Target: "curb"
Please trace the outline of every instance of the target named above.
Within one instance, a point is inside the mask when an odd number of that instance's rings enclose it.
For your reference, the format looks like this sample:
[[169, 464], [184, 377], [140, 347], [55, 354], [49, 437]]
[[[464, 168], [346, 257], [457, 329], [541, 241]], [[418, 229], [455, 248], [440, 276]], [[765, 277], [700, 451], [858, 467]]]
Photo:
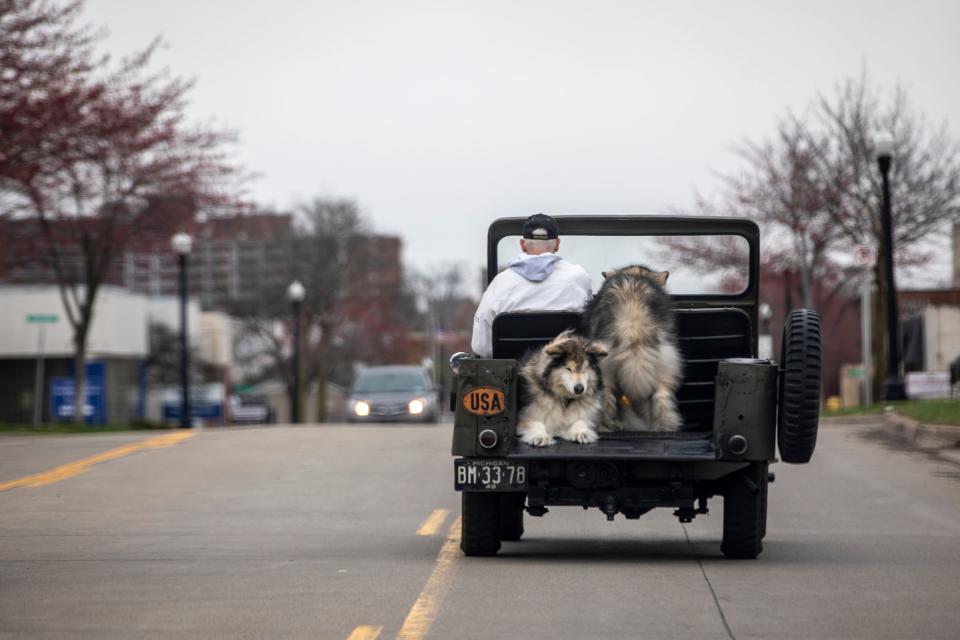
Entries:
[[893, 434], [903, 439], [916, 444], [924, 444], [942, 447], [955, 448], [960, 447], [960, 426], [954, 425], [938, 425], [921, 423], [911, 418], [895, 412], [883, 413], [883, 422], [887, 428], [891, 430]]
[[874, 414], [839, 416], [821, 415], [819, 419], [819, 425], [872, 425], [879, 426], [884, 424], [884, 414], [880, 413], [874, 413]]
[[888, 437], [909, 448], [926, 453], [947, 462], [960, 465], [960, 425], [944, 425], [923, 423], [894, 411], [850, 416], [821, 416], [819, 422], [821, 426], [838, 425], [856, 425], [872, 427], [885, 433]]
[[903, 415], [893, 412], [883, 414], [883, 424], [892, 436], [907, 443], [916, 449], [935, 456], [945, 462], [960, 465], [960, 426], [954, 425], [935, 425], [922, 423]]

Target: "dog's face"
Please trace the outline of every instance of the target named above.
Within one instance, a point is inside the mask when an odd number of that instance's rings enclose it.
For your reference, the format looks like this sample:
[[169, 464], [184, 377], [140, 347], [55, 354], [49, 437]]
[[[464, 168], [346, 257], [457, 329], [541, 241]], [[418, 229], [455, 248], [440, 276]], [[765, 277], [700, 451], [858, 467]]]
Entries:
[[593, 394], [598, 389], [600, 378], [599, 361], [607, 355], [607, 350], [601, 343], [588, 341], [580, 337], [564, 333], [544, 348], [544, 353], [549, 359], [543, 373], [545, 385], [558, 396], [571, 399]]

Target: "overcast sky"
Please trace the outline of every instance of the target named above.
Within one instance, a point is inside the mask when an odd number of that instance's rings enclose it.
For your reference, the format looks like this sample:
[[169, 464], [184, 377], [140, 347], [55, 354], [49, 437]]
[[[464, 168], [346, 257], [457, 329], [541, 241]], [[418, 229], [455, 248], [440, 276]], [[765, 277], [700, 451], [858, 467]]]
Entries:
[[278, 209], [314, 195], [354, 197], [379, 229], [404, 236], [407, 261], [420, 267], [456, 259], [482, 264], [486, 227], [494, 217], [535, 213], [654, 213], [689, 204], [694, 187], [710, 195], [717, 187], [712, 172], [736, 167], [729, 146], [743, 137], [758, 139], [770, 133], [776, 116], [789, 107], [801, 110], [811, 97], [867, 66], [874, 80], [887, 87], [899, 82], [908, 90], [913, 107], [937, 122], [947, 120], [955, 136], [960, 126], [960, 2], [639, 2], [479, 1], [463, 2], [168, 0], [88, 0], [87, 19], [109, 28], [108, 49], [115, 54], [133, 51], [159, 35], [168, 43], [156, 63], [198, 81], [189, 110], [196, 119], [213, 119], [240, 131], [239, 159], [262, 177], [251, 185], [251, 196]]

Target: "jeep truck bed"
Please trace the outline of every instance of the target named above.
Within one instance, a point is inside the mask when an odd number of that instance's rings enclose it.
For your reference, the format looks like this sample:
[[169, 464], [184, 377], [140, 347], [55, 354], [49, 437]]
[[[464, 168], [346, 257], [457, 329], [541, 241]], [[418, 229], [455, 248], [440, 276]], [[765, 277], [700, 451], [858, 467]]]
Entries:
[[679, 460], [715, 460], [718, 454], [711, 432], [696, 432], [657, 433], [653, 432], [623, 432], [612, 434], [601, 434], [601, 439], [595, 443], [587, 445], [558, 440], [556, 444], [546, 447], [534, 447], [518, 441], [513, 442], [506, 457], [513, 459], [533, 460], [564, 459]]

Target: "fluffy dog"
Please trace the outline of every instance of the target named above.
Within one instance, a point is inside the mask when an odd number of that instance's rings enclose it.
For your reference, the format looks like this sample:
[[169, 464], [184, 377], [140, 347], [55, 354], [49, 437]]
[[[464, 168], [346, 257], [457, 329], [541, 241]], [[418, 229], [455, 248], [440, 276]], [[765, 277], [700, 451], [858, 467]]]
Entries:
[[604, 275], [604, 284], [585, 310], [584, 324], [590, 336], [608, 345], [609, 355], [603, 362], [601, 367], [604, 378], [618, 398], [626, 396], [620, 428], [631, 430], [669, 431], [680, 427], [681, 419], [676, 404], [675, 393], [681, 378], [681, 359], [676, 345], [675, 322], [672, 301], [664, 289], [669, 273], [655, 271], [640, 265], [632, 265]]
[[523, 442], [540, 447], [553, 444], [556, 437], [577, 443], [592, 443], [598, 439], [596, 431], [612, 395], [604, 386], [600, 363], [607, 354], [605, 346], [598, 342], [592, 342], [567, 330], [527, 359], [521, 367], [521, 376], [526, 381], [530, 394], [530, 401], [520, 412], [517, 432]]

